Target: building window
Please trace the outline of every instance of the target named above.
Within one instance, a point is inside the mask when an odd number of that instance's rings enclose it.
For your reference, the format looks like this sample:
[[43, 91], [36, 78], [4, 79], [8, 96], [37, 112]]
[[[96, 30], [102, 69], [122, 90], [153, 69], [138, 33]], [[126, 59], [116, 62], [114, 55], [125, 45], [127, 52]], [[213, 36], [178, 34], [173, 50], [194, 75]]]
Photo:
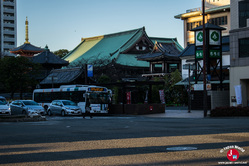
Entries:
[[249, 57], [249, 46], [248, 48], [249, 44], [249, 38], [245, 38], [243, 39], [239, 39], [239, 57], [241, 58], [245, 57]]
[[227, 25], [227, 16], [222, 16], [224, 17], [220, 17], [209, 19], [208, 22], [210, 23], [218, 26], [223, 25]]
[[174, 72], [177, 68], [178, 70], [178, 64], [169, 64], [168, 67], [168, 71], [169, 73]]
[[240, 28], [248, 26], [247, 25], [247, 20], [249, 17], [249, 2], [247, 1], [240, 1], [239, 4], [239, 26]]

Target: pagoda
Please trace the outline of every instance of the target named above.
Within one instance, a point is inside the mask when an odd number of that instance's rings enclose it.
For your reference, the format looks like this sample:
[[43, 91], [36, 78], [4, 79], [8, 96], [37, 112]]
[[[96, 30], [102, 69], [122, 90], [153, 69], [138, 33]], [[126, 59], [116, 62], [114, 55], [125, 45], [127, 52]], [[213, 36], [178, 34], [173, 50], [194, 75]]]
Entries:
[[40, 53], [44, 51], [42, 48], [34, 46], [35, 45], [30, 44], [28, 34], [28, 20], [26, 16], [25, 26], [26, 24], [26, 35], [24, 44], [18, 47], [11, 50], [10, 51], [10, 52], [15, 54], [18, 55], [26, 57], [32, 57], [36, 54]]

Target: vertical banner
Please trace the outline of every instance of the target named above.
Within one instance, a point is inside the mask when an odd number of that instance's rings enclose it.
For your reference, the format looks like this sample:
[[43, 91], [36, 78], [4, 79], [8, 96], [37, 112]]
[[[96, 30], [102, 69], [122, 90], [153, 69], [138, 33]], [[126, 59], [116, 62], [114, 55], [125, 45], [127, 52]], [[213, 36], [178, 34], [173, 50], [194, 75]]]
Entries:
[[233, 87], [235, 88], [235, 90], [237, 105], [243, 104], [242, 103], [242, 98], [241, 89], [241, 85], [237, 85]]
[[89, 77], [93, 77], [93, 65], [87, 65], [87, 76]]
[[162, 104], [165, 104], [165, 99], [164, 90], [159, 90], [160, 99]]
[[127, 102], [127, 104], [131, 104], [131, 92], [126, 92]]

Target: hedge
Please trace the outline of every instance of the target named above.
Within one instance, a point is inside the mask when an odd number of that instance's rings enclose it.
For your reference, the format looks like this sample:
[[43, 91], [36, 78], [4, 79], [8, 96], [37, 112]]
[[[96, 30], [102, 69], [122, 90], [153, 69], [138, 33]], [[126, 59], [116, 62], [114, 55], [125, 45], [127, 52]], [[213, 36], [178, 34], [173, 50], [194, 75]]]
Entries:
[[212, 110], [211, 111], [210, 116], [213, 117], [229, 116], [249, 116], [249, 107], [218, 107]]

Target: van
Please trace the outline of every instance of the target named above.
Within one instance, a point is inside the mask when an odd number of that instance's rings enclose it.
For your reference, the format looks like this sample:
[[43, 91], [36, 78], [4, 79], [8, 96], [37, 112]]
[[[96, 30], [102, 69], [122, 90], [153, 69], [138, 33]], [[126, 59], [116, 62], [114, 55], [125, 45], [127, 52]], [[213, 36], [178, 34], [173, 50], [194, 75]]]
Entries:
[[1, 96], [0, 97], [0, 115], [11, 115], [11, 113], [8, 102], [7, 102], [5, 97]]

